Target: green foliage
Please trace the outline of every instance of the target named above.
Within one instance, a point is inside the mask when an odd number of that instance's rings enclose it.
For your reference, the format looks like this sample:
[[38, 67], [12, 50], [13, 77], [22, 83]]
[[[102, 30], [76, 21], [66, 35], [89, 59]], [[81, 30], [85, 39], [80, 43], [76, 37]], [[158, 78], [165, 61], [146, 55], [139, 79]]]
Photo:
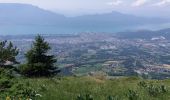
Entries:
[[108, 96], [107, 100], [120, 100], [118, 96]]
[[9, 42], [9, 44], [7, 41], [3, 41], [1, 42], [0, 43], [0, 66], [2, 67], [6, 65], [4, 64], [8, 61], [12, 62], [13, 63], [17, 63], [16, 58], [14, 58], [18, 55], [19, 51], [16, 46], [15, 48], [12, 43], [13, 42]]
[[15, 99], [19, 97], [23, 98], [27, 98], [27, 97], [31, 98], [35, 98], [37, 93], [35, 90], [35, 89], [32, 88], [29, 83], [23, 82], [25, 83], [20, 83], [20, 79], [14, 78], [16, 77], [10, 76], [12, 75], [9, 69], [1, 68], [0, 69], [0, 98], [5, 98], [6, 96], [10, 96], [10, 98], [14, 98], [12, 99], [17, 100]]
[[84, 95], [86, 96], [82, 95], [78, 95], [76, 100], [94, 100], [92, 95], [88, 94]]
[[139, 100], [139, 93], [138, 95], [137, 91], [131, 90], [129, 89], [126, 95], [127, 95], [128, 99], [131, 100]]
[[[28, 79], [32, 86], [33, 87], [42, 95], [41, 99], [37, 99], [40, 100], [89, 100], [137, 100], [170, 100], [170, 96], [169, 98], [170, 92], [166, 90], [168, 90], [169, 89], [170, 81], [163, 81], [147, 80], [143, 80], [131, 78], [123, 78], [107, 80], [108, 79], [97, 79], [93, 77], [62, 77], [61, 79], [55, 78], [51, 79], [45, 78]], [[151, 96], [148, 91], [148, 87], [151, 83], [155, 86], [159, 86], [160, 88], [162, 87], [161, 91], [162, 91], [159, 95], [155, 96]], [[139, 86], [139, 82], [146, 84], [146, 85]], [[163, 82], [166, 85], [162, 86]], [[146, 87], [146, 88], [143, 87], [147, 86]], [[167, 92], [162, 92], [165, 91]]]
[[44, 39], [42, 36], [38, 35], [35, 39], [35, 42], [33, 42], [33, 46], [32, 46], [31, 50], [29, 50], [26, 54], [27, 62], [28, 60], [27, 64], [21, 65], [19, 69], [20, 69], [20, 72], [26, 76], [30, 77], [34, 77], [49, 76], [54, 75], [60, 71], [53, 65], [57, 62], [57, 61], [53, 55], [48, 55], [48, 51], [50, 50], [50, 46], [49, 45]]
[[12, 78], [14, 77], [10, 76], [11, 75], [7, 72], [8, 71], [2, 68], [0, 68], [0, 93], [3, 93], [9, 91], [7, 90], [11, 88], [13, 83]]
[[[93, 96], [90, 94], [83, 95], [79, 94], [76, 99], [77, 100], [94, 100]], [[109, 96], [105, 99], [108, 100], [121, 100], [117, 98], [119, 97], [115, 96]]]
[[163, 85], [160, 86], [158, 85], [149, 84], [147, 88], [147, 90], [149, 94], [149, 95], [153, 96], [157, 96], [163, 93], [166, 93], [167, 91], [165, 86]]
[[144, 81], [142, 81], [138, 83], [138, 87], [139, 86], [142, 88], [146, 88], [147, 87], [147, 83]]
[[79, 95], [78, 95], [76, 99], [77, 100], [85, 100], [84, 97], [85, 96]]
[[141, 82], [139, 82], [138, 85], [142, 88], [143, 88], [147, 91], [149, 95], [155, 97], [168, 92], [167, 87], [164, 85], [159, 85], [151, 83], [147, 83], [143, 81]]
[[10, 95], [12, 95], [18, 97], [24, 98], [28, 97], [34, 99], [32, 98], [36, 98], [37, 93], [38, 94], [36, 90], [31, 87], [28, 82], [26, 83], [22, 84], [24, 83], [20, 83], [14, 84], [12, 88], [10, 88], [10, 92], [11, 90]]

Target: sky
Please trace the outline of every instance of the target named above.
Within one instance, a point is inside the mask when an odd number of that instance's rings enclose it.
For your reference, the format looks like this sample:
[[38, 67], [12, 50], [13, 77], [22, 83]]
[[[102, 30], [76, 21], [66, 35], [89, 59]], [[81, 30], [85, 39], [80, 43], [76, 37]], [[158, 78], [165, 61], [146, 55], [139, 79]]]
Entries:
[[67, 16], [76, 16], [88, 14], [94, 14], [99, 13], [97, 14], [103, 13], [107, 13], [112, 11], [116, 11], [129, 14], [133, 14], [139, 16], [146, 16], [150, 17], [154, 16], [163, 17], [170, 17], [170, 0], [0, 0], [0, 3], [18, 3], [31, 4], [47, 10], [49, 10], [58, 13], [63, 14]]

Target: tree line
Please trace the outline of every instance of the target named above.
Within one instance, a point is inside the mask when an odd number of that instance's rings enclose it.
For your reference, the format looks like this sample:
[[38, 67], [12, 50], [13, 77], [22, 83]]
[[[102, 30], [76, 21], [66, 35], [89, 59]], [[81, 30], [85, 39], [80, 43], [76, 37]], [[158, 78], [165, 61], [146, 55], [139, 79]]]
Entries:
[[46, 77], [53, 76], [60, 72], [58, 69], [59, 68], [55, 66], [55, 64], [57, 61], [57, 60], [54, 55], [52, 55], [48, 54], [48, 52], [51, 48], [49, 44], [42, 36], [38, 35], [35, 38], [35, 40], [33, 42], [30, 50], [26, 52], [25, 56], [27, 60], [28, 61], [24, 64], [20, 64], [20, 65], [16, 67], [16, 66], [14, 67], [15, 64], [19, 64], [19, 62], [17, 62], [16, 57], [19, 53], [19, 49], [15, 46], [14, 46], [12, 42], [5, 41], [1, 41], [0, 44], [0, 67], [4, 69], [14, 69], [19, 73], [25, 76], [30, 77]]

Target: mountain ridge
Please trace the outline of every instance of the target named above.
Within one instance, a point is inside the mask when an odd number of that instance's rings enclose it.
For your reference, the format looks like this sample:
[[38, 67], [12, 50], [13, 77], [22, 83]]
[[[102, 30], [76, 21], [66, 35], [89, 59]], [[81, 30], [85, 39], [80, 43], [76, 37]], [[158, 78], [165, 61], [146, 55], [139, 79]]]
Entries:
[[[46, 10], [40, 8], [32, 5], [27, 4], [9, 3], [0, 3], [0, 24], [1, 28], [0, 29], [0, 33], [6, 33], [4, 34], [15, 33], [19, 33], [21, 34], [26, 33], [30, 34], [37, 33], [42, 33], [42, 32], [51, 34], [52, 33], [65, 33], [88, 32], [108, 32], [121, 31], [125, 29], [129, 29], [132, 27], [141, 26], [139, 25], [153, 24], [155, 25], [170, 22], [170, 20], [169, 19], [151, 18], [140, 17], [132, 15], [119, 13], [119, 12], [112, 11], [111, 13], [99, 14], [90, 15], [86, 15], [74, 17], [69, 17]], [[24, 28], [21, 31], [20, 28]]]

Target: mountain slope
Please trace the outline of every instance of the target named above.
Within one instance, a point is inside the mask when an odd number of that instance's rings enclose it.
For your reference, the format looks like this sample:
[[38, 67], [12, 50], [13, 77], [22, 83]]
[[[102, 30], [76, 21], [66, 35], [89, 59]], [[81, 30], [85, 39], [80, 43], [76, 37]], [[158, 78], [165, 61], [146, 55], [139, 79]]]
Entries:
[[130, 25], [145, 24], [150, 24], [159, 23], [163, 23], [167, 21], [167, 19], [155, 18], [150, 18], [140, 17], [132, 15], [124, 14], [118, 12], [112, 11], [114, 12], [102, 14], [90, 15], [86, 15], [73, 18], [75, 20], [87, 22], [91, 22], [110, 23], [120, 25]]
[[35, 25], [33, 24], [42, 25], [49, 25], [47, 24], [51, 25], [55, 24], [59, 21], [64, 19], [65, 18], [64, 16], [53, 13], [39, 8], [31, 5], [23, 4], [4, 3], [1, 3], [0, 6], [0, 23], [4, 25], [4, 24], [10, 25], [8, 24], [17, 25], [29, 25], [27, 24]]
[[146, 18], [134, 16], [132, 15], [124, 14], [117, 12], [107, 13], [105, 14], [87, 15], [75, 17], [67, 17], [39, 8], [38, 7], [26, 4], [8, 3], [0, 3], [0, 33], [6, 34], [17, 33], [22, 34], [47, 33], [67, 33], [84, 32], [88, 32], [86, 31], [93, 32], [112, 32], [125, 30], [134, 28], [138, 26], [143, 25], [151, 24], [156, 25], [164, 23], [170, 22], [170, 20], [169, 19], [151, 18]]

